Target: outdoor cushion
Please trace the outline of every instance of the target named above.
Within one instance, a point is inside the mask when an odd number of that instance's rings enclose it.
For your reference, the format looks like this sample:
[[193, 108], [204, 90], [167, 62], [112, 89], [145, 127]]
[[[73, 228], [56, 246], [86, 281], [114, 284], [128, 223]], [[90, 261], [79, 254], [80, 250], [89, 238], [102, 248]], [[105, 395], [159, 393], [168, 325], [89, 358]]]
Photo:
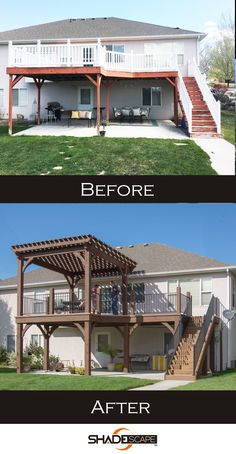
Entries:
[[150, 109], [148, 108], [141, 108], [141, 115], [146, 117], [147, 119], [149, 116]]
[[141, 116], [141, 108], [139, 107], [134, 107], [132, 108], [133, 114], [133, 116]]
[[122, 115], [121, 110], [120, 108], [113, 108], [115, 118], [120, 117]]
[[121, 109], [122, 116], [130, 116], [131, 112], [131, 108], [125, 107]]
[[87, 118], [87, 112], [85, 111], [80, 111], [79, 113], [79, 115], [80, 113], [79, 118], [85, 119], [83, 118]]
[[76, 119], [80, 118], [79, 112], [77, 111], [72, 111], [71, 115], [71, 119]]

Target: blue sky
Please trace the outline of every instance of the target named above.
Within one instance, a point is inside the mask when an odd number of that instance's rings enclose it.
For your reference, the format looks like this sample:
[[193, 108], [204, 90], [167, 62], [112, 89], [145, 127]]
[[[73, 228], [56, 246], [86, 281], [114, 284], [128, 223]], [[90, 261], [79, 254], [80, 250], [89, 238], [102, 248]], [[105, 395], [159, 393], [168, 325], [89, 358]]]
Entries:
[[41, 0], [38, 2], [32, 2], [32, 0], [24, 0], [23, 3], [18, 0], [12, 0], [8, 2], [4, 2], [4, 8], [1, 8], [0, 23], [0, 31], [41, 23], [68, 18], [91, 17], [99, 17], [114, 16], [154, 23], [162, 25], [177, 26], [198, 31], [205, 31], [208, 26], [204, 25], [208, 22], [217, 23], [223, 11], [229, 10], [233, 11], [234, 4], [233, 0], [202, 0], [193, 1], [189, 0], [168, 0], [168, 2], [163, 2], [163, 0], [148, 0], [144, 1], [134, 0], [120, 0], [116, 2], [105, 0], [100, 1], [92, 0], [85, 2], [74, 0], [70, 0], [68, 3], [64, 0]]
[[148, 242], [160, 242], [223, 261], [231, 263], [236, 265], [236, 245], [235, 236], [236, 214], [236, 204], [115, 204], [4, 204], [0, 204], [0, 279], [16, 274], [16, 260], [10, 248], [12, 244], [16, 244], [90, 233], [113, 246], [134, 244]]

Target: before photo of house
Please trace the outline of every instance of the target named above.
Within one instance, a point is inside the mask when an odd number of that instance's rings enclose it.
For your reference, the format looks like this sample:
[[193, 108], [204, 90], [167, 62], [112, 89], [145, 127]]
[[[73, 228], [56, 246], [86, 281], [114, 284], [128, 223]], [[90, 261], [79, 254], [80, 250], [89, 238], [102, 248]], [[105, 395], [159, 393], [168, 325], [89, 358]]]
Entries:
[[[55, 165], [48, 165], [46, 161], [38, 164], [38, 174], [105, 174], [117, 173], [174, 174], [235, 175], [234, 156], [234, 146], [223, 138], [225, 129], [222, 125], [221, 102], [217, 99], [200, 67], [202, 43], [208, 36], [203, 32], [173, 27], [108, 16], [109, 17], [73, 18], [0, 32], [0, 66], [2, 74], [0, 85], [0, 119], [10, 135], [14, 132], [14, 140], [8, 144], [20, 143], [19, 135], [24, 137], [24, 149], [27, 153], [31, 142], [41, 136], [44, 149], [49, 147]], [[92, 152], [94, 145], [93, 139], [98, 135], [107, 137], [95, 147], [101, 151], [80, 167], [79, 138], [84, 137], [88, 138], [88, 147]], [[30, 152], [24, 169], [13, 163], [13, 168], [5, 167], [0, 172], [33, 174], [35, 167], [30, 167], [32, 156]], [[114, 149], [120, 150], [123, 145], [124, 138], [127, 152], [124, 162], [131, 162], [124, 170], [118, 163], [116, 155], [112, 153]], [[53, 153], [60, 146], [64, 154], [70, 148], [68, 158], [76, 160], [76, 165], [72, 165]], [[101, 168], [95, 163], [105, 151], [108, 156], [107, 166]], [[142, 153], [135, 155], [135, 171], [132, 166], [133, 150], [139, 146]], [[145, 149], [153, 149], [151, 162], [145, 158]], [[48, 141], [49, 136], [54, 137], [53, 143]]]

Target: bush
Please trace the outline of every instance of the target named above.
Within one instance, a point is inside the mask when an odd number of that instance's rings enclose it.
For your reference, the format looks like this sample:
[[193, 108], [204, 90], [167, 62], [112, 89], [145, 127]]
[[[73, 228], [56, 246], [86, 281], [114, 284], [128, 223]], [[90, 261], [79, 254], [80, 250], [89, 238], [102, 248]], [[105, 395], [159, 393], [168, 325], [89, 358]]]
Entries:
[[37, 345], [38, 344], [31, 344], [25, 348], [25, 354], [32, 355], [36, 356], [38, 358], [43, 357], [44, 352], [43, 348]]
[[64, 369], [64, 365], [60, 360], [59, 356], [51, 355], [49, 357], [49, 364], [50, 370], [59, 372]]
[[10, 352], [12, 353], [8, 353], [7, 358], [7, 365], [11, 367], [16, 367], [16, 353], [14, 352]]
[[81, 375], [85, 375], [85, 369], [82, 367], [77, 367], [79, 368], [75, 368], [75, 373]]
[[5, 347], [1, 346], [0, 347], [0, 364], [2, 363], [6, 363], [7, 361], [7, 351]]

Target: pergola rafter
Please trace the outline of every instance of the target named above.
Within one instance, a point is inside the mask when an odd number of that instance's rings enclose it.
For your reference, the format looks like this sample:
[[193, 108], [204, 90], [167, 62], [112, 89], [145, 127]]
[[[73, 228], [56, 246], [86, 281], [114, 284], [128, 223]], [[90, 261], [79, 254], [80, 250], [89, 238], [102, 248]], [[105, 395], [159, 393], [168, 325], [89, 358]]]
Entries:
[[[44, 337], [44, 369], [47, 370], [49, 366], [49, 343], [51, 334], [60, 324], [57, 320], [54, 314], [54, 289], [51, 289], [49, 300], [47, 306], [47, 317], [44, 323], [38, 321], [37, 316], [27, 324], [27, 328], [23, 329], [23, 325], [20, 320], [23, 315], [23, 304], [24, 272], [29, 265], [36, 265], [63, 274], [67, 281], [70, 289], [70, 300], [73, 304], [74, 296], [74, 289], [80, 279], [84, 279], [85, 309], [83, 320], [83, 324], [81, 324], [81, 314], [77, 314], [77, 320], [73, 320], [73, 325], [78, 328], [84, 337], [85, 349], [84, 353], [85, 373], [89, 375], [91, 372], [91, 336], [92, 324], [91, 297], [92, 293], [91, 282], [91, 277], [117, 276], [121, 276], [122, 280], [121, 290], [122, 294], [123, 314], [127, 315], [127, 275], [136, 267], [136, 262], [110, 246], [91, 235], [84, 235], [71, 238], [65, 238], [11, 246], [18, 260], [18, 287], [17, 310], [17, 371], [22, 372], [23, 338], [24, 334], [31, 324], [36, 324], [41, 331]], [[129, 368], [128, 359], [128, 331], [124, 329], [125, 371]], [[54, 316], [55, 326], [51, 326], [51, 317]], [[68, 316], [67, 320], [70, 321]]]

